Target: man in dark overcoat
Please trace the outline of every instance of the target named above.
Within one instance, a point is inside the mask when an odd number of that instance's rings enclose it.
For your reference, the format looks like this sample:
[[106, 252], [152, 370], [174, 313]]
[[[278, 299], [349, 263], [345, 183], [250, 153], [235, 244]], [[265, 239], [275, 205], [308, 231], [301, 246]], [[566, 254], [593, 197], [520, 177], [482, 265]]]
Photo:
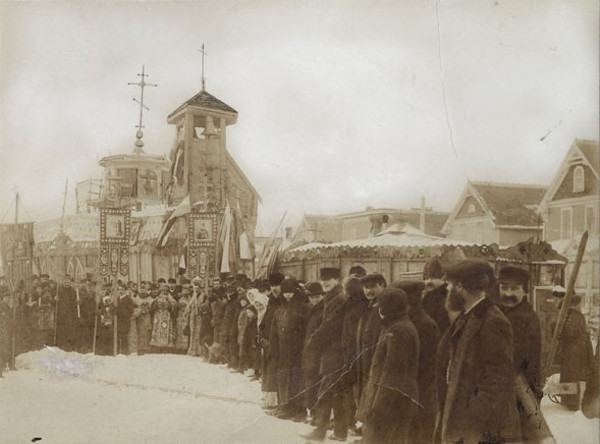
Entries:
[[56, 346], [66, 351], [73, 351], [77, 345], [75, 335], [78, 321], [77, 310], [77, 300], [76, 291], [72, 284], [72, 280], [70, 275], [65, 275], [62, 285], [57, 292], [56, 325]]
[[382, 320], [382, 332], [374, 354], [370, 375], [361, 406], [366, 415], [366, 429], [364, 435], [366, 444], [402, 444], [416, 441], [410, 440], [409, 433], [418, 402], [418, 390], [417, 377], [419, 361], [419, 337], [416, 329], [407, 315], [407, 297], [403, 290], [391, 287], [383, 290], [378, 296], [378, 310]]
[[320, 269], [320, 276], [321, 284], [325, 293], [322, 323], [312, 334], [306, 347], [319, 356], [320, 364], [319, 372], [320, 380], [315, 420], [316, 428], [310, 434], [303, 436], [308, 439], [324, 441], [332, 410], [334, 417], [334, 439], [343, 440], [347, 439], [348, 425], [348, 415], [345, 409], [343, 390], [340, 380], [344, 367], [344, 362], [341, 342], [344, 304], [345, 300], [343, 289], [340, 283], [340, 268], [327, 267]]
[[272, 355], [269, 342], [269, 337], [274, 316], [282, 302], [280, 298], [272, 292], [272, 288], [280, 286], [283, 279], [282, 275], [278, 274], [274, 276], [272, 274], [269, 282], [264, 282], [260, 284], [258, 290], [269, 298], [269, 301], [263, 318], [258, 327], [259, 344], [262, 352], [261, 385], [262, 392], [265, 394], [265, 402], [263, 406], [266, 409], [276, 408], [278, 403], [277, 396], [278, 385], [276, 361]]
[[272, 356], [276, 362], [279, 406], [274, 414], [281, 419], [294, 419], [294, 421], [303, 421], [306, 416], [306, 410], [302, 404], [301, 394], [302, 390], [302, 353], [306, 328], [309, 312], [309, 306], [301, 300], [300, 289], [295, 279], [286, 279], [281, 283], [282, 303], [279, 309], [275, 312], [270, 334], [269, 342]]
[[390, 286], [402, 289], [407, 294], [408, 306], [408, 316], [415, 327], [419, 337], [420, 347], [418, 371], [418, 387], [419, 391], [418, 398], [419, 403], [417, 412], [412, 422], [410, 436], [411, 442], [420, 443], [431, 443], [437, 411], [437, 406], [435, 390], [435, 371], [436, 355], [440, 334], [437, 324], [424, 311], [421, 305], [423, 292], [426, 288], [423, 281], [407, 280], [393, 283]]
[[[579, 294], [574, 294], [571, 298], [563, 328], [559, 335], [559, 342], [555, 361], [560, 365], [560, 382], [580, 382], [587, 381], [593, 371], [593, 349], [585, 318], [579, 306], [582, 298]], [[571, 410], [578, 410], [580, 407], [580, 394], [573, 394], [571, 395], [561, 395], [561, 403]]]
[[512, 332], [508, 318], [485, 296], [485, 291], [493, 280], [493, 270], [487, 262], [476, 260], [462, 260], [445, 269], [448, 283], [448, 309], [460, 313], [446, 332], [438, 348], [438, 368], [436, 372], [439, 408], [433, 442], [442, 443], [462, 442], [466, 443], [493, 442], [518, 438], [521, 434], [514, 387], [515, 375], [513, 360], [513, 343]]
[[358, 408], [356, 416], [364, 425], [366, 418], [361, 413], [362, 398], [364, 390], [368, 383], [371, 366], [374, 353], [379, 337], [381, 329], [381, 320], [378, 309], [377, 296], [386, 288], [387, 283], [384, 277], [380, 274], [376, 273], [372, 273], [361, 278], [361, 282], [368, 304], [365, 312], [360, 318], [357, 331], [357, 358], [355, 363], [356, 367], [357, 380], [354, 389], [354, 395]]
[[320, 362], [319, 355], [312, 349], [307, 348], [308, 341], [313, 332], [319, 327], [322, 321], [324, 305], [324, 296], [321, 284], [317, 282], [310, 282], [305, 285], [306, 293], [308, 297], [310, 306], [311, 306], [304, 339], [304, 347], [302, 357], [302, 369], [304, 388], [304, 405], [309, 411], [314, 418], [314, 411], [317, 400], [319, 376], [319, 364]]
[[528, 271], [521, 268], [510, 266], [505, 266], [500, 270], [498, 278], [499, 286], [499, 293], [502, 311], [510, 322], [513, 334], [513, 340], [514, 348], [513, 361], [516, 373], [522, 373], [532, 391], [537, 395], [538, 401], [543, 397], [541, 379], [541, 328], [539, 319], [532, 307], [527, 300], [527, 295], [529, 287], [530, 276]]
[[129, 354], [129, 332], [131, 324], [131, 319], [134, 309], [134, 304], [130, 294], [130, 291], [125, 284], [122, 283], [118, 285], [117, 293], [118, 295], [116, 307], [117, 327], [117, 339], [118, 353], [123, 354]]
[[344, 290], [346, 295], [346, 299], [343, 311], [342, 338], [342, 347], [344, 358], [344, 372], [341, 378], [341, 383], [344, 387], [344, 397], [349, 417], [349, 428], [356, 432], [355, 420], [357, 404], [354, 395], [354, 387], [357, 381], [357, 375], [358, 371], [356, 363], [358, 356], [358, 344], [357, 339], [358, 325], [361, 318], [366, 312], [369, 302], [366, 297], [359, 277], [352, 272], [346, 279], [344, 285]]
[[222, 350], [225, 357], [225, 361], [229, 367], [232, 367], [235, 358], [230, 353], [231, 349], [230, 342], [232, 339], [231, 334], [234, 324], [237, 328], [237, 319], [239, 311], [239, 306], [237, 294], [235, 287], [227, 282], [225, 284], [225, 294], [223, 298], [225, 305], [224, 313], [222, 322], [220, 326], [220, 337], [219, 344], [223, 347]]
[[443, 275], [443, 269], [439, 260], [434, 258], [427, 263], [423, 271], [423, 278], [426, 288], [423, 296], [422, 305], [423, 309], [437, 324], [442, 335], [450, 325], [450, 320], [447, 312], [445, 308], [445, 304], [447, 292], [446, 285], [442, 279]]

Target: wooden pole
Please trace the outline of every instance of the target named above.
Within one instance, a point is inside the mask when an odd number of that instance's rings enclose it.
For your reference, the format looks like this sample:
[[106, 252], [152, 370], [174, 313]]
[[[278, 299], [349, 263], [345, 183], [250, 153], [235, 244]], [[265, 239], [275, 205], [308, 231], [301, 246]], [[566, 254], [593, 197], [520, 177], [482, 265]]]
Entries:
[[54, 330], [54, 345], [57, 346], [57, 337], [58, 317], [58, 312], [59, 296], [59, 292], [58, 290], [59, 288], [57, 280], [55, 283], [56, 285], [55, 306]]
[[116, 293], [117, 286], [116, 285], [116, 274], [113, 278], [113, 305], [114, 309], [113, 336], [113, 356], [116, 356], [118, 352], [118, 328], [117, 324], [118, 320], [117, 315], [117, 301], [118, 297]]
[[570, 302], [574, 294], [574, 290], [577, 277], [583, 258], [588, 238], [588, 232], [585, 230], [581, 238], [576, 257], [566, 290], [566, 291], [551, 342], [548, 357], [544, 367], [543, 378], [544, 381], [550, 374], [550, 369], [555, 357], [558, 346], [559, 339], [566, 320], [567, 314], [570, 304]]
[[94, 314], [95, 312], [94, 327], [94, 331], [92, 349], [92, 353], [95, 354], [96, 348], [97, 333], [98, 323], [98, 318], [100, 314], [97, 309], [97, 304], [95, 301], [95, 307]]

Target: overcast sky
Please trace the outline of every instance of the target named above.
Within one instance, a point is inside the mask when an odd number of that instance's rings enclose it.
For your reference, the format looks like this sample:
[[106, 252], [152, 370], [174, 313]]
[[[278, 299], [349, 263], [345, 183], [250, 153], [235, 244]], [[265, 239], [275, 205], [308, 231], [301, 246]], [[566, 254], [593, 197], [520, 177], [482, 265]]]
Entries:
[[9, 223], [13, 216], [6, 215], [17, 186], [28, 215], [34, 219], [60, 216], [65, 179], [69, 178], [69, 209], [74, 209], [74, 183], [102, 174], [97, 162], [102, 156], [132, 151], [139, 109], [134, 100], [140, 89], [126, 84], [135, 81], [143, 63], [157, 88], [146, 88], [145, 151], [154, 154], [168, 154], [175, 137], [175, 128], [165, 122], [168, 114], [201, 90], [201, 45], [205, 42], [207, 91], [239, 111], [238, 122], [228, 130], [228, 149], [262, 196], [258, 223], [261, 232], [270, 232], [287, 209], [286, 225], [297, 225], [303, 213], [335, 213], [361, 210], [367, 206], [408, 208], [418, 206], [421, 195], [436, 209], [450, 211], [468, 180], [548, 184], [575, 137], [598, 139], [599, 14], [597, 1], [560, 0], [390, 1], [208, 1], [190, 2], [0, 2], [0, 218]]

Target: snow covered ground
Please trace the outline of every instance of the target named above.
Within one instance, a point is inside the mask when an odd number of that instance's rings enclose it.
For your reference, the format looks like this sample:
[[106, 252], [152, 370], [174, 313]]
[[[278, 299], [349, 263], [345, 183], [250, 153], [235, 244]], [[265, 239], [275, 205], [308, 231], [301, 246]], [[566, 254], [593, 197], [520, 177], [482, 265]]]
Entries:
[[[303, 443], [297, 434], [311, 431], [310, 425], [279, 420], [266, 415], [260, 407], [261, 395], [259, 384], [238, 373], [231, 373], [224, 367], [205, 363], [198, 358], [179, 355], [157, 355], [104, 357], [64, 352], [53, 348], [20, 355], [17, 359], [18, 371], [6, 372], [0, 383], [0, 444], [30, 443], [35, 438], [41, 438], [40, 443], [258, 443], [262, 444]], [[580, 412], [570, 412], [544, 398], [542, 408], [559, 444], [595, 444], [599, 442], [599, 423], [585, 418]]]

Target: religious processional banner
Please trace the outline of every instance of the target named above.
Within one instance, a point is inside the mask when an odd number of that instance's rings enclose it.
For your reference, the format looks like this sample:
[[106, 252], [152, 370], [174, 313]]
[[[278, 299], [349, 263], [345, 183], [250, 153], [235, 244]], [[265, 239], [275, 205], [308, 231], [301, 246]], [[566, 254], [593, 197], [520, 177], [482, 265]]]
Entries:
[[188, 229], [188, 247], [187, 272], [190, 278], [198, 276], [203, 279], [207, 278], [216, 272], [215, 262], [215, 258], [217, 242], [217, 231], [218, 227], [219, 213], [191, 213], [187, 215]]
[[33, 222], [9, 224], [0, 224], [0, 264], [4, 267], [3, 271], [15, 286], [21, 280], [28, 282], [31, 277], [33, 249], [34, 240], [33, 235]]
[[130, 209], [103, 208], [101, 210], [100, 230], [101, 228], [100, 245], [99, 274], [105, 276], [110, 275], [114, 276], [118, 275], [129, 276], [129, 254], [130, 236], [131, 214]]

